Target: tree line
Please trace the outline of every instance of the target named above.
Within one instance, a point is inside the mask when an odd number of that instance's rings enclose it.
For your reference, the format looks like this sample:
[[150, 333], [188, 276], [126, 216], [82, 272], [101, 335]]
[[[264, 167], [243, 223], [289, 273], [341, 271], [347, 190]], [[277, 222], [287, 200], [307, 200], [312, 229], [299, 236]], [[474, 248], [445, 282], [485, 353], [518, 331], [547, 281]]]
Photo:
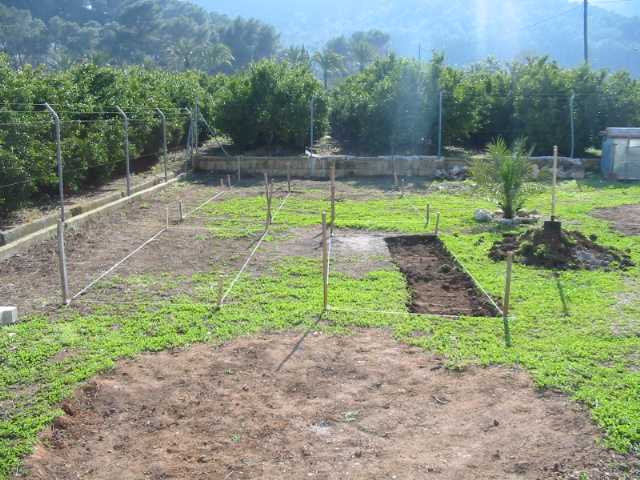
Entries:
[[[572, 148], [576, 157], [600, 145], [599, 132], [608, 126], [640, 126], [640, 83], [623, 70], [612, 73], [582, 65], [568, 70], [546, 56], [530, 57], [504, 65], [494, 58], [460, 69], [446, 64], [444, 56], [436, 51], [427, 63], [385, 52], [384, 36], [375, 47], [375, 32], [363, 32], [364, 39], [357, 36], [338, 38], [334, 43], [348, 49], [364, 45], [367, 53], [355, 61], [328, 48], [311, 56], [303, 49], [290, 49], [285, 56], [254, 61], [235, 74], [211, 74], [201, 70], [174, 71], [142, 65], [102, 66], [86, 60], [61, 71], [26, 64], [15, 70], [9, 56], [0, 54], [0, 209], [6, 211], [28, 203], [35, 193], [51, 191], [57, 185], [52, 121], [44, 106], [45, 101], [61, 110], [66, 184], [72, 190], [109, 178], [123, 161], [122, 123], [114, 107], [119, 106], [131, 115], [131, 153], [133, 157], [158, 154], [162, 136], [156, 107], [169, 112], [169, 146], [184, 145], [188, 122], [187, 111], [199, 97], [199, 107], [211, 126], [230, 138], [241, 152], [265, 146], [268, 151], [281, 147], [301, 152], [308, 146], [310, 109], [313, 101], [315, 138], [330, 134], [345, 151], [357, 154], [436, 154], [440, 134], [445, 145], [468, 145], [480, 148], [499, 137], [509, 142], [526, 136], [536, 154], [548, 155], [557, 144], [562, 155], [568, 155]], [[318, 77], [312, 66], [322, 61], [321, 54], [333, 58]], [[201, 139], [209, 133], [202, 128]]]

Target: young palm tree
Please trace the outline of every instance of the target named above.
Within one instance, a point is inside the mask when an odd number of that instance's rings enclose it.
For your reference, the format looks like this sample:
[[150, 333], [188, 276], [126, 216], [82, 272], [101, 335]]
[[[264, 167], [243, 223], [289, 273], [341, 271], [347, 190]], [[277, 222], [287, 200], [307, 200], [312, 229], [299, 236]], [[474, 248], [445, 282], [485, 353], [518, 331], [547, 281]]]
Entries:
[[219, 68], [225, 66], [231, 67], [233, 62], [235, 60], [229, 47], [222, 43], [209, 43], [203, 48], [202, 55], [202, 61], [210, 76], [215, 76], [217, 73]]
[[201, 53], [201, 47], [191, 40], [183, 37], [174, 45], [168, 48], [168, 50], [172, 63], [177, 67], [184, 71], [190, 70], [194, 68]]
[[63, 53], [59, 53], [51, 52], [51, 54], [47, 60], [47, 67], [56, 72], [62, 72], [67, 71], [73, 67], [77, 62], [75, 58], [71, 55]]
[[[513, 145], [510, 149], [502, 138], [498, 138], [494, 143], [490, 143], [486, 149], [487, 157], [474, 160], [470, 167], [470, 173], [478, 191], [485, 195], [487, 199], [497, 204], [503, 211], [503, 218], [512, 219], [518, 209], [522, 208], [528, 196], [540, 190], [541, 186], [533, 181], [542, 179], [540, 175], [535, 171], [530, 160], [532, 149], [526, 150], [526, 138], [520, 138], [514, 141]], [[542, 177], [546, 177], [546, 171], [542, 171]]]
[[282, 52], [282, 59], [289, 62], [292, 65], [303, 64], [309, 67], [311, 60], [307, 51], [304, 47], [290, 46]]
[[366, 67], [373, 62], [375, 55], [375, 47], [370, 43], [366, 41], [360, 41], [356, 43], [352, 43], [350, 47], [352, 59], [357, 66], [360, 73], [363, 73]]
[[311, 60], [319, 65], [323, 72], [323, 80], [324, 88], [328, 89], [328, 79], [330, 75], [340, 73], [345, 73], [346, 69], [344, 65], [343, 58], [341, 55], [326, 48], [321, 52], [317, 52], [312, 56]]

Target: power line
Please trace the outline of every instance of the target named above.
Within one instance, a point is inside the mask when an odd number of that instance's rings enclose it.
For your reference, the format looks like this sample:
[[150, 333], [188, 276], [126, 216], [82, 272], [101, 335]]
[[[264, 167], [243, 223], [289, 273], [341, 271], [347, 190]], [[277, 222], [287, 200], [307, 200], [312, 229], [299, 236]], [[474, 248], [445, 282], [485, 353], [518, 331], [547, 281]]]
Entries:
[[579, 6], [566, 11], [556, 15], [539, 21], [516, 30], [511, 31], [500, 35], [476, 42], [451, 47], [447, 47], [446, 50], [450, 50], [469, 47], [482, 44], [487, 43], [491, 41], [509, 36], [531, 28], [555, 19], [582, 8], [583, 7]]

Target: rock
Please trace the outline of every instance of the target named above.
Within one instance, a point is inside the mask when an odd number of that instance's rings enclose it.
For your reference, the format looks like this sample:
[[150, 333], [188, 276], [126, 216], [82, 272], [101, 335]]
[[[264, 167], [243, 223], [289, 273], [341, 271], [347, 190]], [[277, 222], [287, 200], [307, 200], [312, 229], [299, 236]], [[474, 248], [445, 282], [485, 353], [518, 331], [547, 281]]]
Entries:
[[573, 172], [570, 175], [572, 179], [583, 179], [586, 177], [586, 173], [584, 169], [578, 169]]
[[434, 173], [434, 177], [441, 180], [443, 179], [447, 179], [448, 177], [448, 173], [443, 169], [437, 169]]
[[541, 173], [540, 167], [536, 164], [534, 163], [531, 167], [532, 172], [531, 173], [533, 178], [536, 179], [540, 176], [540, 171]]
[[513, 226], [515, 223], [516, 222], [512, 219], [500, 219], [499, 222], [502, 225], [509, 226]]
[[519, 217], [525, 217], [529, 216], [529, 211], [525, 209], [520, 209], [516, 211], [516, 215]]
[[481, 209], [476, 209], [474, 213], [474, 219], [478, 222], [489, 222], [493, 219], [491, 213], [485, 210]]
[[468, 167], [464, 166], [455, 166], [449, 171], [449, 175], [455, 180], [462, 180], [466, 178], [467, 177], [467, 173]]
[[532, 224], [537, 222], [537, 218], [533, 217], [518, 217], [512, 220], [516, 224]]

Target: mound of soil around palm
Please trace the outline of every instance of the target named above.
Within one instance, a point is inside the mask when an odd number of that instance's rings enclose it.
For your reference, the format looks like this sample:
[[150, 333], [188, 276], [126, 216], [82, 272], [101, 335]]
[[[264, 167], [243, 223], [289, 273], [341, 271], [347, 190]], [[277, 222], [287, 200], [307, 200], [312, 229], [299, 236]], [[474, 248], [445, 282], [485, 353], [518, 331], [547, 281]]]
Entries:
[[506, 259], [508, 252], [514, 252], [516, 260], [522, 264], [551, 269], [566, 270], [625, 269], [635, 264], [631, 261], [629, 255], [614, 248], [600, 245], [596, 243], [597, 238], [593, 234], [589, 239], [577, 231], [562, 230], [559, 235], [550, 237], [539, 229], [531, 229], [519, 234], [505, 234], [502, 240], [494, 243], [490, 250], [489, 257], [496, 261]]

